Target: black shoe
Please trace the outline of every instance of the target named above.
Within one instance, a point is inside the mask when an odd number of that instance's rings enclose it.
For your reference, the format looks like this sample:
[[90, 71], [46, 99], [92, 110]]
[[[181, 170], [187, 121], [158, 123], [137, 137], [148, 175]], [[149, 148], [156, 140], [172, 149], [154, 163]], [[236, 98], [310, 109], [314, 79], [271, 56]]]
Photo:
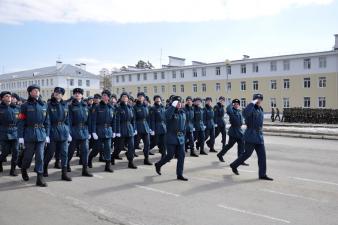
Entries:
[[54, 166], [54, 168], [59, 169], [61, 169], [60, 162], [59, 160], [56, 160]]
[[137, 169], [137, 167], [138, 166], [134, 165], [133, 161], [130, 161], [128, 164], [128, 168], [135, 169]]
[[182, 176], [177, 176], [177, 179], [183, 181], [188, 181], [188, 179]]
[[217, 151], [213, 148], [211, 148], [209, 152], [217, 153]]
[[112, 173], [113, 171], [111, 168], [111, 162], [110, 161], [106, 161], [105, 170], [103, 171]]
[[150, 151], [149, 150], [149, 155], [156, 155]]
[[26, 169], [21, 169], [22, 177], [24, 181], [28, 181], [29, 179], [29, 177]]
[[271, 178], [266, 175], [258, 178], [261, 180], [273, 181], [273, 178]]
[[206, 142], [207, 145], [210, 149], [210, 140], [209, 140], [207, 141]]
[[9, 175], [12, 176], [18, 176], [18, 175], [15, 168], [16, 168], [16, 164], [15, 163], [11, 163], [11, 167]]
[[48, 177], [49, 173], [48, 175], [48, 165], [44, 165], [43, 168], [43, 177]]
[[71, 172], [71, 168], [69, 163], [67, 166], [67, 172]]
[[134, 156], [135, 157], [139, 157], [136, 153], [135, 151]]
[[149, 159], [147, 156], [144, 160], [144, 165], [153, 165], [149, 160]]
[[89, 173], [88, 170], [87, 166], [83, 166], [82, 171], [82, 176], [89, 177], [93, 177], [93, 174]]
[[0, 172], [3, 172], [3, 166], [1, 161], [0, 164]]
[[47, 187], [47, 184], [44, 180], [43, 175], [39, 173], [38, 175], [37, 173], [37, 177], [36, 186], [45, 187]]
[[156, 162], [155, 165], [155, 169], [157, 174], [160, 175], [161, 175], [161, 168]]
[[205, 151], [201, 151], [200, 154], [201, 155], [208, 155]]
[[240, 165], [244, 166], [248, 166], [250, 165], [244, 162]]
[[193, 157], [200, 157], [193, 151], [192, 150], [190, 156]]
[[237, 175], [239, 175], [239, 173], [237, 169], [237, 168], [234, 167], [230, 165], [231, 168], [233, 173]]
[[225, 162], [223, 158], [224, 157], [219, 154], [217, 154], [217, 156], [220, 162]]
[[62, 168], [62, 174], [61, 179], [65, 181], [72, 181], [72, 178], [67, 175], [67, 168], [65, 167], [66, 168]]

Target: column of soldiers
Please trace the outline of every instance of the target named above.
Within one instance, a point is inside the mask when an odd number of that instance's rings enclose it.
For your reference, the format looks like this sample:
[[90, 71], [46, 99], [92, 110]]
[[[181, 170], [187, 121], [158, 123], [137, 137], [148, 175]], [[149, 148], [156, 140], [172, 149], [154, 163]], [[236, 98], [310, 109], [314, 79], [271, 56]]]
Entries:
[[[61, 179], [65, 181], [71, 181], [72, 159], [75, 153], [79, 158], [79, 163], [82, 167], [82, 176], [89, 177], [94, 175], [89, 171], [93, 166], [93, 160], [99, 154], [99, 161], [105, 163], [104, 172], [113, 173], [112, 167], [116, 160], [123, 160], [123, 150], [128, 161], [128, 168], [137, 169], [134, 159], [137, 155], [134, 149], [140, 149], [139, 145], [142, 140], [143, 145], [144, 165], [153, 165], [150, 159], [152, 149], [157, 146], [162, 159], [155, 163], [155, 171], [161, 176], [161, 167], [176, 157], [177, 161], [177, 179], [184, 181], [189, 180], [183, 175], [185, 154], [190, 150], [190, 155], [195, 158], [208, 152], [215, 152], [215, 139], [221, 134], [222, 150], [216, 155], [220, 161], [224, 162], [223, 156], [236, 142], [238, 149], [238, 159], [231, 164], [232, 171], [238, 175], [237, 166], [246, 165], [245, 160], [249, 158], [255, 149], [258, 155], [259, 173], [259, 179], [273, 180], [266, 175], [266, 160], [262, 129], [263, 123], [263, 110], [260, 105], [263, 99], [262, 95], [258, 94], [254, 95], [253, 102], [246, 107], [242, 115], [240, 108], [240, 101], [235, 99], [225, 108], [225, 98], [221, 96], [214, 107], [210, 97], [205, 98], [205, 107], [202, 106], [202, 99], [198, 97], [194, 98], [188, 96], [185, 100], [185, 104], [180, 96], [171, 96], [164, 106], [162, 97], [158, 95], [154, 96], [152, 106], [150, 100], [143, 92], [139, 92], [135, 101], [128, 93], [124, 92], [118, 98], [108, 90], [104, 90], [99, 94], [84, 99], [82, 88], [74, 88], [72, 98], [63, 101], [65, 90], [61, 87], [56, 87], [50, 99], [46, 102], [42, 100], [39, 86], [33, 84], [27, 88], [28, 97], [26, 101], [15, 94], [8, 91], [0, 92], [0, 172], [3, 172], [3, 163], [8, 155], [12, 153], [10, 176], [17, 176], [16, 167], [21, 167], [22, 180], [26, 181], [30, 179], [28, 171], [35, 154], [35, 165], [34, 170], [37, 174], [36, 186], [47, 187], [45, 178], [49, 176], [48, 171], [50, 161], [55, 157], [54, 167], [61, 169]], [[225, 112], [230, 116], [229, 140], [226, 144], [226, 131]], [[247, 125], [246, 131], [241, 130], [244, 117]]]

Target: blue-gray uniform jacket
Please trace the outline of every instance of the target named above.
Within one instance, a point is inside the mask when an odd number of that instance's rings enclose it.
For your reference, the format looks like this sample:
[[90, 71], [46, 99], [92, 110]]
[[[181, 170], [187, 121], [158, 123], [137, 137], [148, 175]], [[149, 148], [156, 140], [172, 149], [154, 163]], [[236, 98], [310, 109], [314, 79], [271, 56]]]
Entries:
[[229, 121], [231, 125], [228, 132], [228, 135], [232, 137], [242, 139], [243, 137], [243, 130], [241, 127], [243, 123], [243, 118], [240, 110], [233, 107], [232, 104], [229, 104], [226, 109], [227, 113], [229, 116]]
[[112, 138], [113, 136], [114, 118], [114, 108], [108, 103], [107, 105], [105, 102], [101, 101], [100, 103], [96, 105], [92, 108], [91, 121], [91, 133], [95, 133], [97, 134], [99, 138]]
[[123, 102], [122, 101], [116, 109], [116, 122], [115, 120], [116, 126], [116, 133], [120, 133], [121, 135], [121, 137], [130, 137], [134, 136], [135, 124], [133, 109], [130, 105], [126, 104]]
[[134, 112], [135, 116], [136, 128], [138, 134], [145, 134], [150, 133], [149, 122], [149, 113], [148, 106], [142, 103], [138, 102], [134, 105]]
[[208, 105], [207, 104], [203, 110], [203, 122], [206, 127], [206, 129], [213, 129], [215, 125], [214, 120], [214, 112], [212, 107]]
[[214, 107], [214, 117], [215, 125], [216, 123], [218, 127], [224, 127], [225, 125], [225, 121], [224, 117], [225, 113], [224, 106], [220, 103], [218, 102]]
[[18, 138], [17, 125], [19, 112], [19, 108], [15, 105], [14, 104], [6, 105], [5, 103], [1, 103], [0, 106], [0, 140], [3, 141], [10, 140], [14, 140]]
[[151, 130], [155, 132], [155, 135], [159, 135], [166, 134], [167, 130], [165, 120], [166, 122], [165, 113], [165, 107], [162, 105], [158, 104], [154, 104], [154, 105], [150, 110], [150, 126]]
[[80, 102], [75, 99], [74, 99], [69, 106], [69, 113], [70, 133], [71, 135], [73, 140], [83, 140], [88, 139], [89, 135], [89, 130], [88, 130], [91, 124], [90, 123], [89, 110], [87, 105], [84, 101], [80, 101]]
[[186, 118], [186, 132], [193, 132], [194, 128], [194, 111], [193, 106], [185, 105], [184, 112], [185, 110]]
[[48, 112], [50, 124], [50, 140], [53, 141], [65, 141], [68, 139], [69, 133], [69, 113], [68, 104], [64, 101], [62, 99], [59, 103], [56, 99], [52, 98], [50, 102], [48, 104]]
[[203, 131], [205, 130], [203, 120], [203, 109], [200, 107], [196, 106], [192, 107], [194, 108], [194, 125], [195, 131]]
[[258, 144], [264, 144], [263, 133], [263, 128], [264, 112], [262, 108], [252, 103], [251, 103], [247, 105], [247, 107], [243, 110], [243, 114], [247, 128], [244, 133], [244, 141], [249, 143]]
[[175, 107], [171, 106], [169, 106], [166, 111], [165, 113], [166, 117], [167, 133], [166, 138], [166, 143], [172, 145], [181, 145], [185, 144], [185, 142], [186, 116], [184, 110], [180, 109], [176, 109]]
[[24, 138], [24, 142], [41, 142], [46, 140], [46, 136], [49, 136], [49, 122], [47, 110], [47, 104], [40, 99], [37, 100], [32, 98], [28, 98], [27, 102], [21, 105], [19, 117], [18, 128], [18, 138]]

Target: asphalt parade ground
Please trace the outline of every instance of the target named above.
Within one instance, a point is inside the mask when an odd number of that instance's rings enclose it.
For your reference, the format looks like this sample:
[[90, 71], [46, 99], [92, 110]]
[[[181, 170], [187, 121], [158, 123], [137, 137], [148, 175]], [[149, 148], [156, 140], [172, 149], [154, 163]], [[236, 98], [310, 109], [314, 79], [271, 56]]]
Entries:
[[[144, 166], [142, 154], [136, 159], [137, 170], [128, 169], [126, 158], [113, 166], [114, 174], [103, 172], [104, 164], [95, 160], [93, 168], [89, 170], [95, 174], [93, 178], [82, 177], [77, 157], [73, 158], [71, 175], [73, 182], [60, 181], [61, 171], [53, 168], [54, 160], [49, 166], [48, 188], [40, 188], [35, 186], [36, 175], [30, 170], [30, 182], [22, 181], [21, 174], [17, 177], [9, 177], [9, 163], [4, 163], [4, 172], [0, 176], [0, 225], [32, 225], [41, 224], [56, 225], [63, 224], [72, 225], [95, 224], [106, 225], [110, 224], [129, 225], [257, 225], [287, 224], [308, 225], [338, 225], [338, 141], [328, 140], [265, 136], [268, 175], [275, 179], [273, 182], [258, 180], [257, 158], [255, 154], [246, 162], [251, 165], [239, 167], [240, 176], [233, 175], [228, 165], [236, 158], [237, 152], [236, 146], [225, 155], [225, 163], [219, 162], [214, 152], [194, 159], [187, 154], [185, 162], [185, 177], [190, 178], [188, 182], [176, 180], [176, 159], [173, 160], [162, 168], [162, 176], [157, 175], [153, 166]], [[216, 142], [216, 150], [220, 149], [221, 145], [219, 137]], [[160, 155], [151, 156], [151, 162], [157, 161]]]

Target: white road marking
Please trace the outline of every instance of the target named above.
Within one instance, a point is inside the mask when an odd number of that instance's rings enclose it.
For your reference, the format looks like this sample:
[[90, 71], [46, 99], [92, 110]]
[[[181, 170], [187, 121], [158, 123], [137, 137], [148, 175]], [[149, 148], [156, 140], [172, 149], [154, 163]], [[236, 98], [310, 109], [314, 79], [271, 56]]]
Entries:
[[177, 197], [181, 197], [179, 196], [181, 195], [172, 193], [157, 189], [144, 186], [139, 185], [135, 185], [136, 187], [146, 190], [155, 192], [163, 194], [172, 196]]
[[328, 181], [317, 180], [305, 178], [297, 177], [290, 177], [290, 179], [293, 179], [303, 181], [315, 183], [324, 184], [338, 186], [338, 183], [336, 183]]
[[102, 176], [97, 174], [93, 174], [94, 177], [100, 179], [104, 179], [104, 177]]
[[281, 222], [289, 224], [291, 223], [290, 221], [283, 219], [277, 218], [270, 216], [262, 214], [252, 212], [244, 210], [231, 207], [226, 206], [221, 204], [217, 205], [218, 207], [229, 210], [241, 213], [263, 218], [272, 220]]
[[300, 195], [285, 193], [280, 192], [268, 189], [261, 189], [261, 191], [270, 193], [279, 195], [291, 197], [303, 199], [308, 200], [320, 202], [320, 200], [315, 199], [307, 197], [302, 196]]
[[138, 168], [143, 169], [149, 170], [153, 170], [155, 173], [155, 168], [153, 167], [139, 166], [138, 167]]

